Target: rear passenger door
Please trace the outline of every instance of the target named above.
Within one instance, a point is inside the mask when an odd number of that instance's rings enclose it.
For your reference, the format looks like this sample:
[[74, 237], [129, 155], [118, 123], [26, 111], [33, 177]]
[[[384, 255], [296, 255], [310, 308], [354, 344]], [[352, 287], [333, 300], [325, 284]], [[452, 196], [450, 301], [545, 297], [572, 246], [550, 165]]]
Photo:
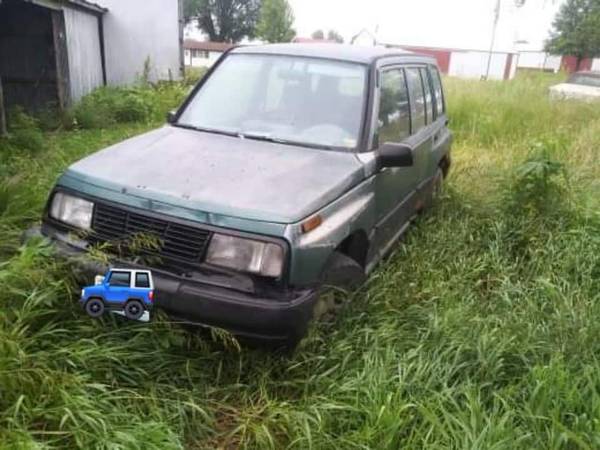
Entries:
[[413, 147], [414, 166], [413, 166], [417, 179], [415, 188], [419, 197], [416, 207], [418, 210], [423, 204], [423, 194], [428, 183], [435, 173], [432, 149], [433, 149], [433, 112], [431, 96], [431, 87], [428, 76], [426, 66], [407, 66], [405, 69], [411, 106], [411, 137], [406, 141]]
[[441, 79], [438, 69], [435, 66], [431, 65], [425, 69], [429, 78], [432, 94], [432, 109], [433, 117], [432, 130], [433, 140], [432, 149], [434, 166], [433, 169], [437, 170], [439, 163], [444, 156], [448, 155], [452, 139], [452, 136], [447, 126], [448, 122], [446, 111], [446, 106]]

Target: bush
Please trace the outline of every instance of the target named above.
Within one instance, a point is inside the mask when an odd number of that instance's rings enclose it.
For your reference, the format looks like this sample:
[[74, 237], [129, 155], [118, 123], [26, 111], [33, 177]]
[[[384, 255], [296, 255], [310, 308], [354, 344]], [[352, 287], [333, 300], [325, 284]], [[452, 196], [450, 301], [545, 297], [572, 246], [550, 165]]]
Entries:
[[12, 110], [9, 116], [9, 127], [8, 146], [17, 151], [22, 150], [34, 153], [42, 151], [45, 147], [43, 135], [39, 127], [37, 120], [24, 112], [22, 108], [19, 107]]
[[82, 128], [107, 128], [117, 123], [148, 122], [152, 118], [154, 110], [152, 99], [152, 88], [111, 88], [103, 87], [84, 97], [81, 101], [72, 111], [77, 124]]
[[543, 144], [536, 143], [533, 152], [525, 161], [518, 165], [513, 171], [509, 195], [510, 197], [506, 203], [511, 213], [526, 212], [538, 215], [546, 215], [561, 212], [567, 207], [566, 183], [567, 179], [566, 171], [563, 164], [551, 158]]
[[132, 122], [143, 122], [148, 121], [152, 114], [153, 110], [153, 106], [151, 101], [143, 91], [132, 91], [134, 92], [129, 92], [119, 98], [115, 105], [114, 116], [117, 122], [127, 123]]
[[208, 70], [207, 68], [190, 67], [186, 67], [184, 79], [183, 83], [187, 86], [195, 86], [200, 80], [206, 74]]

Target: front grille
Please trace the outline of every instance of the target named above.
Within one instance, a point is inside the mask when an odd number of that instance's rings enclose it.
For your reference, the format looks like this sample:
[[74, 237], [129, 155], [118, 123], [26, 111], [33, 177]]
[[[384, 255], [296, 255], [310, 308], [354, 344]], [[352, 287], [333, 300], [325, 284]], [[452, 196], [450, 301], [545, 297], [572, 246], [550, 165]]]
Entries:
[[180, 224], [175, 222], [142, 214], [106, 204], [96, 203], [92, 225], [95, 240], [101, 242], [125, 242], [135, 236], [150, 236], [152, 244], [141, 253], [155, 254], [158, 256], [198, 264], [202, 259], [211, 235], [210, 231]]

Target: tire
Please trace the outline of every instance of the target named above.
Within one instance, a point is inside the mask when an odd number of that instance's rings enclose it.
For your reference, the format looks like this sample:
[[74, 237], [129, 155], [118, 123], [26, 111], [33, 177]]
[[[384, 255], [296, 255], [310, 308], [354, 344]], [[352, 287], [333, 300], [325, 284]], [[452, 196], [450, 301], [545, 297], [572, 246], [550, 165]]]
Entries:
[[105, 306], [103, 300], [99, 298], [90, 298], [85, 304], [85, 310], [88, 315], [93, 318], [99, 318], [104, 314], [105, 310]]
[[341, 310], [345, 303], [347, 297], [346, 293], [351, 292], [359, 288], [366, 281], [366, 276], [363, 267], [356, 261], [343, 253], [336, 251], [331, 256], [323, 273], [321, 282], [323, 287], [320, 295], [313, 309], [313, 319], [332, 318]]
[[141, 301], [133, 299], [127, 302], [124, 308], [124, 312], [127, 319], [132, 320], [139, 320], [144, 313], [144, 307]]

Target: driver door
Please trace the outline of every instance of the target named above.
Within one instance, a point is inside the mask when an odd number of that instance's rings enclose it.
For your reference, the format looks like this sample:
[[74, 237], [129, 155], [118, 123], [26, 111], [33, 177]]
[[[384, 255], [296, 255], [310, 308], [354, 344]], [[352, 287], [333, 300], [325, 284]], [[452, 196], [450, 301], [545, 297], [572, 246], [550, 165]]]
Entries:
[[[376, 247], [378, 252], [385, 253], [388, 247], [402, 231], [414, 212], [416, 197], [415, 193], [419, 180], [418, 170], [413, 167], [400, 167], [398, 168], [383, 168], [376, 176], [376, 206], [377, 222], [375, 234]], [[411, 120], [409, 94], [405, 71], [402, 67], [395, 66], [390, 68], [385, 68], [380, 72], [379, 83], [378, 119], [375, 141], [375, 147], [388, 142], [397, 143], [403, 142], [410, 138], [411, 132]]]
[[131, 286], [131, 273], [126, 271], [113, 271], [108, 282], [108, 295], [106, 301], [113, 303], [123, 303], [128, 300]]

